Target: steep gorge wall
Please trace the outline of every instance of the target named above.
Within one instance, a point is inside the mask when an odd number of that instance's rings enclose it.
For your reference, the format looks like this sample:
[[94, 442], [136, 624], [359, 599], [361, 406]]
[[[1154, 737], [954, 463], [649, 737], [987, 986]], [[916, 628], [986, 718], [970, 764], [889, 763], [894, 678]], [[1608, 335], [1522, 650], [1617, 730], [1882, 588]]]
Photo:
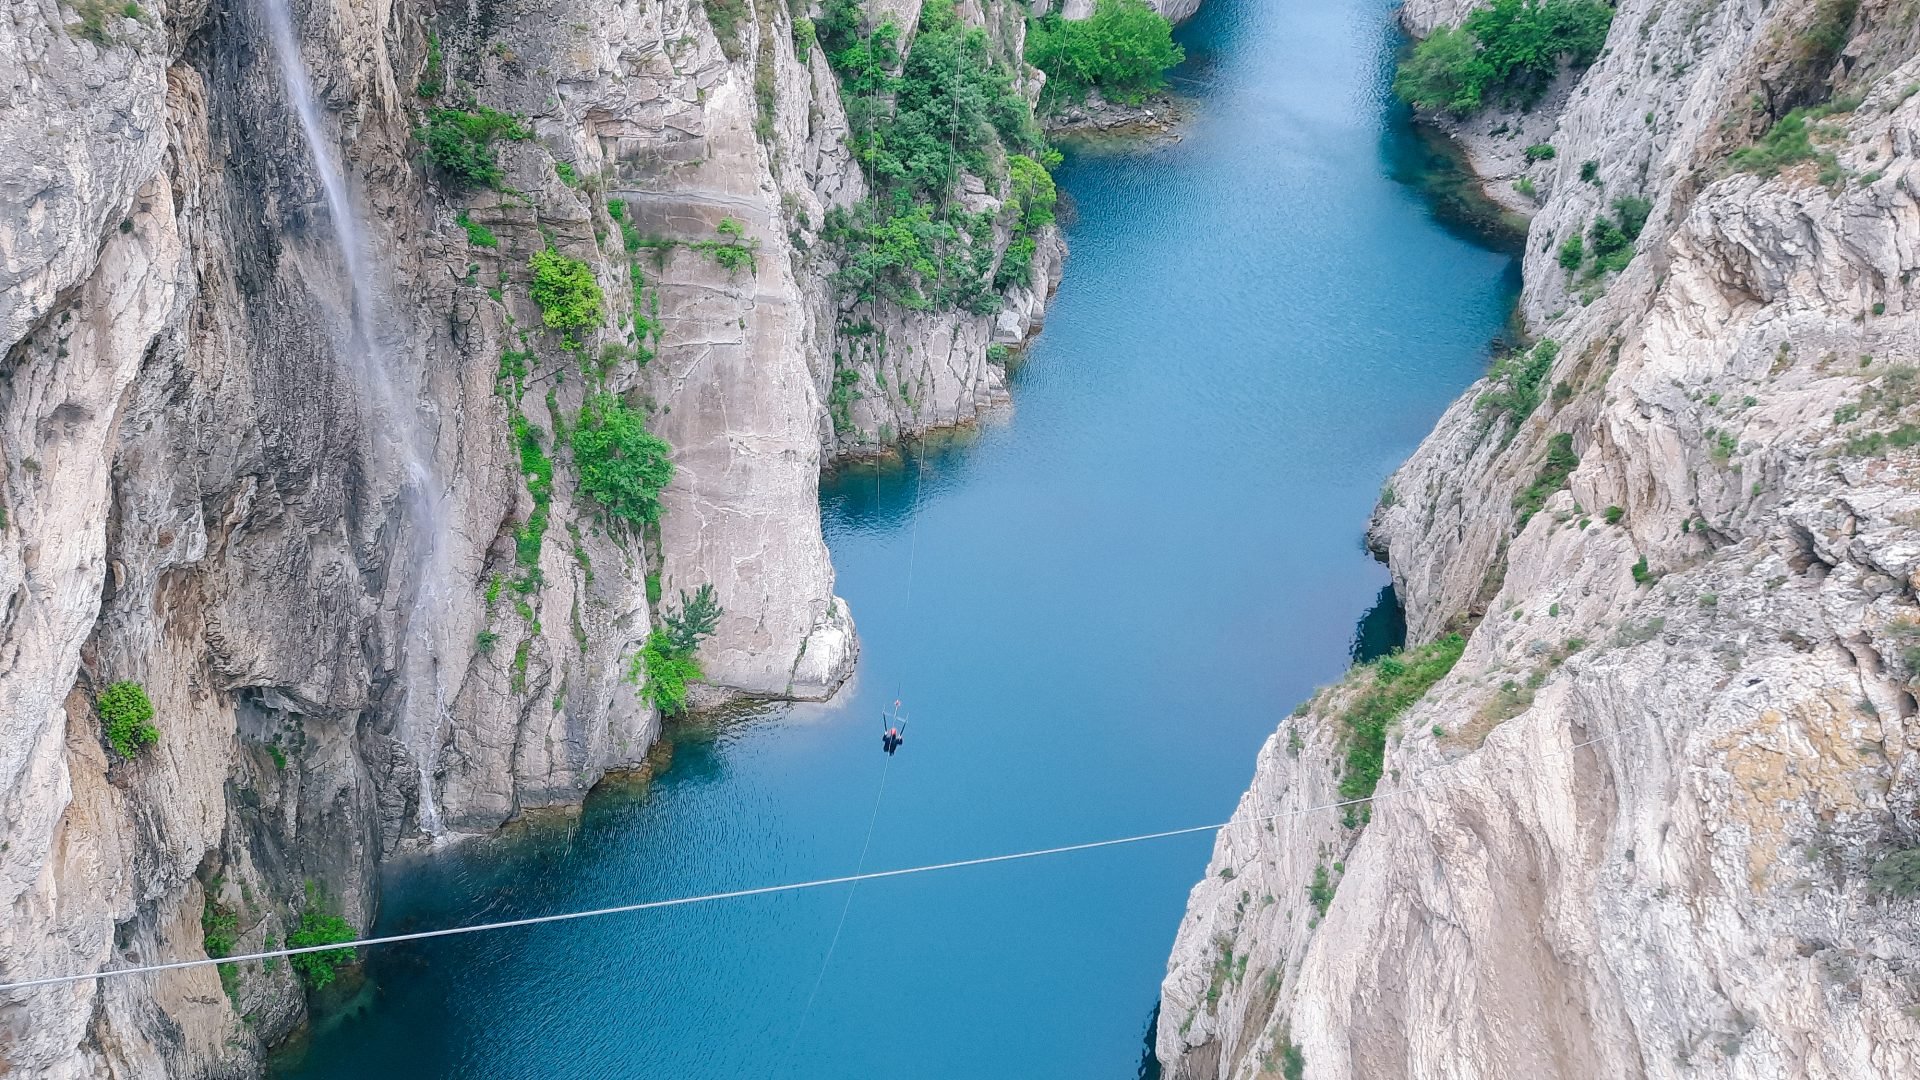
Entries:
[[[1527, 245], [1522, 313], [1529, 334], [1559, 347], [1518, 408], [1511, 364], [1461, 397], [1389, 485], [1369, 529], [1404, 601], [1415, 646], [1466, 633], [1460, 660], [1393, 726], [1374, 803], [1342, 806], [1353, 715], [1384, 674], [1362, 667], [1285, 720], [1259, 756], [1254, 781], [1189, 902], [1164, 984], [1157, 1050], [1170, 1076], [1884, 1077], [1920, 1071], [1920, 899], [1874, 886], [1872, 872], [1887, 856], [1919, 847], [1915, 678], [1920, 676], [1920, 457], [1913, 448], [1920, 335], [1911, 280], [1920, 268], [1920, 28], [1910, 5], [1626, 1], [1599, 62], [1561, 86], [1546, 127], [1558, 156], [1523, 167], [1540, 194]], [[1563, 269], [1559, 249], [1626, 195], [1651, 203], [1632, 261], [1617, 272]], [[1768, 175], [1733, 168], [1728, 157], [1797, 107], [1832, 97], [1810, 158]], [[1459, 19], [1461, 6], [1410, 5], [1416, 31]], [[1482, 162], [1515, 156], [1486, 121], [1471, 152]], [[1542, 118], [1514, 119], [1512, 141], [1534, 141]]]
[[[843, 302], [820, 222], [864, 194], [833, 72], [794, 32], [799, 9], [759, 0], [723, 41], [696, 0], [419, 6], [316, 3], [291, 10], [330, 145], [364, 226], [373, 282], [347, 289], [314, 158], [286, 97], [261, 4], [20, 4], [0, 33], [11, 94], [0, 116], [0, 339], [6, 348], [0, 414], [6, 514], [0, 541], [0, 979], [198, 955], [209, 909], [236, 917], [238, 951], [284, 941], [311, 891], [359, 927], [371, 916], [376, 861], [404, 847], [493, 828], [528, 809], [573, 803], [607, 771], [641, 763], [660, 720], [627, 679], [629, 658], [657, 620], [648, 578], [666, 598], [712, 583], [727, 613], [700, 653], [716, 695], [826, 697], [851, 670], [856, 641], [822, 541], [816, 487], [823, 462], [971, 417], [1006, 396], [994, 344], [1016, 345], [1032, 331], [1060, 266], [1057, 234], [1041, 235], [1032, 282], [1012, 286], [993, 315]], [[14, 994], [0, 1002], [0, 1063], [30, 1076], [252, 1074], [262, 1049], [304, 1018], [304, 996], [290, 968], [249, 965], [225, 988], [212, 969]], [[657, 530], [616, 530], [579, 490], [561, 436], [593, 387], [648, 411], [677, 465]], [[533, 138], [503, 145], [504, 191], [456, 191], [422, 167], [415, 137], [432, 35], [450, 102], [467, 98], [523, 116]], [[608, 300], [608, 321], [570, 355], [528, 298], [528, 257], [546, 247], [587, 260]], [[133, 761], [105, 749], [92, 696], [116, 679], [138, 680], [153, 698], [161, 740]], [[966, 0], [957, 10], [1017, 63], [1024, 23], [1010, 2]], [[754, 265], [729, 271], [706, 250], [737, 222]], [[628, 253], [609, 200], [655, 247]], [[976, 210], [999, 210], [995, 180], [968, 188]], [[836, 385], [865, 380], [838, 418], [828, 404]], [[357, 301], [374, 339], [349, 344]], [[422, 447], [426, 477], [410, 472], [405, 438]], [[910, 26], [918, 3], [886, 6]], [[498, 240], [478, 246], [460, 216]]]

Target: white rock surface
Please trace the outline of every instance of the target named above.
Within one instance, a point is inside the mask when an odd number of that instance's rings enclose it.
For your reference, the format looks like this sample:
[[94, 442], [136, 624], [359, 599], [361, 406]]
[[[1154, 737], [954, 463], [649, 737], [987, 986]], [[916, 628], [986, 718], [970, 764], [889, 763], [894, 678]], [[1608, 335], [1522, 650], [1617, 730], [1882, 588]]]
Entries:
[[[1164, 987], [1157, 1049], [1170, 1077], [1251, 1077], [1298, 1068], [1305, 1077], [1888, 1077], [1920, 1072], [1920, 901], [1872, 888], [1868, 872], [1886, 854], [1919, 847], [1915, 679], [1920, 639], [1920, 453], [1870, 442], [1914, 423], [1920, 334], [1908, 281], [1920, 264], [1920, 210], [1915, 201], [1920, 69], [1910, 24], [1869, 3], [1830, 77], [1835, 93], [1866, 95], [1820, 142], [1846, 174], [1829, 188], [1810, 162], [1768, 178], [1729, 171], [1724, 157], [1756, 131], [1754, 93], [1790, 105], [1781, 55], [1816, 14], [1812, 2], [1712, 3], [1692, 12], [1629, 0], [1620, 6], [1605, 56], [1568, 90], [1551, 139], [1559, 149], [1529, 238], [1522, 309], [1531, 332], [1562, 346], [1537, 408], [1517, 426], [1475, 404], [1488, 386], [1470, 389], [1393, 480], [1370, 537], [1389, 562], [1417, 643], [1458, 627], [1471, 635], [1459, 664], [1396, 724], [1371, 821], [1347, 828], [1336, 809], [1225, 831], [1182, 924]], [[1348, 687], [1320, 697], [1269, 741], [1240, 814], [1250, 818], [1323, 803], [1338, 781]], [[1559, 268], [1558, 245], [1623, 194], [1651, 199], [1652, 217], [1626, 270], [1594, 280]], [[1536, 480], [1555, 434], [1579, 456], [1568, 483], [1520, 528], [1514, 498]], [[1315, 866], [1335, 889], [1323, 919], [1308, 900]], [[1578, 178], [1584, 161], [1598, 162], [1599, 185]]]

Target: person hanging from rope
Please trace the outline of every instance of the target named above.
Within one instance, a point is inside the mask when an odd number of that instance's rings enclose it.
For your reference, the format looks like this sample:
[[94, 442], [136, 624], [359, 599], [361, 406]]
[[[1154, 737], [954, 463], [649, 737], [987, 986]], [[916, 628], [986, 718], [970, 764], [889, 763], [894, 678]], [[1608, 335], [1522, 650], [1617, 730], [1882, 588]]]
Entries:
[[900, 711], [900, 702], [897, 698], [890, 713], [883, 713], [883, 749], [889, 756], [893, 755], [904, 741], [904, 729], [907, 723]]

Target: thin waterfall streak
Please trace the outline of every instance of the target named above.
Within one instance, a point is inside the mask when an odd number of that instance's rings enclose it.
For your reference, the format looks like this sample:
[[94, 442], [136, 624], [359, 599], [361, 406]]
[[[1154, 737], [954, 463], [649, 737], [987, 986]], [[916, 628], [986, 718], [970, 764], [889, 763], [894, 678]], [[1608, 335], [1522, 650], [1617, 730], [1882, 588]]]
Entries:
[[416, 411], [407, 404], [419, 400], [410, 386], [403, 397], [396, 387], [394, 359], [382, 341], [384, 308], [379, 280], [368, 266], [362, 226], [353, 206], [344, 171], [323, 126], [286, 0], [262, 0], [262, 7], [287, 96], [302, 129], [325, 199], [328, 219], [343, 270], [350, 338], [343, 351], [361, 379], [363, 410], [399, 449], [408, 516], [426, 544], [413, 567], [414, 596], [404, 632], [400, 663], [405, 699], [404, 733], [419, 771], [420, 826], [431, 837], [443, 831], [433, 791], [433, 778], [447, 709], [432, 628], [445, 621], [436, 617], [444, 571], [445, 528], [443, 494]]

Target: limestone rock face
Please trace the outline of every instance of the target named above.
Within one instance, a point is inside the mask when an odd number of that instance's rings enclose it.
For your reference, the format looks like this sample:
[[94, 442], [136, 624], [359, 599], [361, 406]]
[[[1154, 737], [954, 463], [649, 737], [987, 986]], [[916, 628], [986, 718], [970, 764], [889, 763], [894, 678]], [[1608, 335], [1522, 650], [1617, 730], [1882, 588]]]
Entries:
[[[0, 452], [0, 596], [0, 981], [204, 955], [203, 922], [229, 924], [236, 951], [283, 941], [309, 905], [370, 922], [380, 858], [488, 831], [532, 808], [573, 804], [610, 770], [640, 766], [660, 727], [633, 658], [662, 615], [708, 584], [725, 612], [701, 650], [703, 700], [829, 697], [851, 672], [858, 644], [822, 539], [817, 478], [837, 454], [872, 452], [1006, 401], [1001, 353], [1036, 331], [1064, 251], [1053, 229], [1037, 237], [1033, 281], [1011, 287], [992, 315], [842, 306], [821, 222], [865, 195], [835, 77], [786, 4], [757, 0], [724, 26], [697, 0], [573, 0], [449, 9], [312, 0], [59, 5], [18, 5], [0, 40], [10, 107], [0, 111]], [[264, 1048], [304, 1020], [304, 994], [290, 969], [250, 966], [225, 986], [211, 969], [18, 993], [0, 1001], [0, 1072], [39, 1077], [256, 1074]], [[675, 468], [657, 523], [620, 517], [584, 486], [573, 434], [590, 415], [619, 407], [669, 443]], [[434, 108], [477, 103], [518, 117], [526, 137], [499, 141], [500, 184], [467, 187], [426, 166], [418, 130]], [[598, 325], [550, 328], [530, 294], [535, 253], [581, 259], [603, 296]], [[154, 705], [159, 742], [128, 760], [106, 746], [94, 698], [117, 680], [140, 682]], [[1023, 8], [975, 0], [957, 9], [1008, 57], [1019, 57]], [[835, 415], [828, 402], [844, 371], [889, 384]], [[310, 122], [282, 75], [287, 48], [312, 87]], [[973, 179], [966, 198], [977, 212], [1002, 206], [1000, 183]]]
[[[1510, 376], [1472, 387], [1391, 481], [1369, 536], [1390, 565], [1416, 644], [1455, 630], [1469, 635], [1459, 663], [1395, 724], [1374, 802], [1325, 808], [1345, 766], [1345, 712], [1367, 673], [1322, 694], [1277, 731], [1184, 919], [1163, 989], [1158, 1051], [1171, 1077], [1250, 1077], [1300, 1067], [1308, 1078], [1408, 1076], [1890, 1077], [1920, 1070], [1918, 899], [1874, 884], [1882, 859], [1919, 847], [1915, 678], [1920, 660], [1920, 457], [1913, 448], [1920, 324], [1911, 313], [1920, 213], [1913, 194], [1920, 121], [1913, 28], [1878, 5], [1864, 4], [1830, 65], [1788, 61], [1821, 9], [1813, 3], [1710, 4], [1683, 21], [1659, 4], [1626, 0], [1601, 60], [1567, 87], [1550, 136], [1559, 155], [1535, 168], [1543, 196], [1528, 239], [1522, 308], [1530, 334], [1559, 346], [1530, 409], [1498, 408]], [[1733, 167], [1727, 156], [1788, 110], [1830, 95], [1838, 101], [1814, 137], [1817, 155], [1765, 176]], [[1624, 270], [1562, 269], [1556, 250], [1625, 197], [1647, 199], [1650, 217]]]

